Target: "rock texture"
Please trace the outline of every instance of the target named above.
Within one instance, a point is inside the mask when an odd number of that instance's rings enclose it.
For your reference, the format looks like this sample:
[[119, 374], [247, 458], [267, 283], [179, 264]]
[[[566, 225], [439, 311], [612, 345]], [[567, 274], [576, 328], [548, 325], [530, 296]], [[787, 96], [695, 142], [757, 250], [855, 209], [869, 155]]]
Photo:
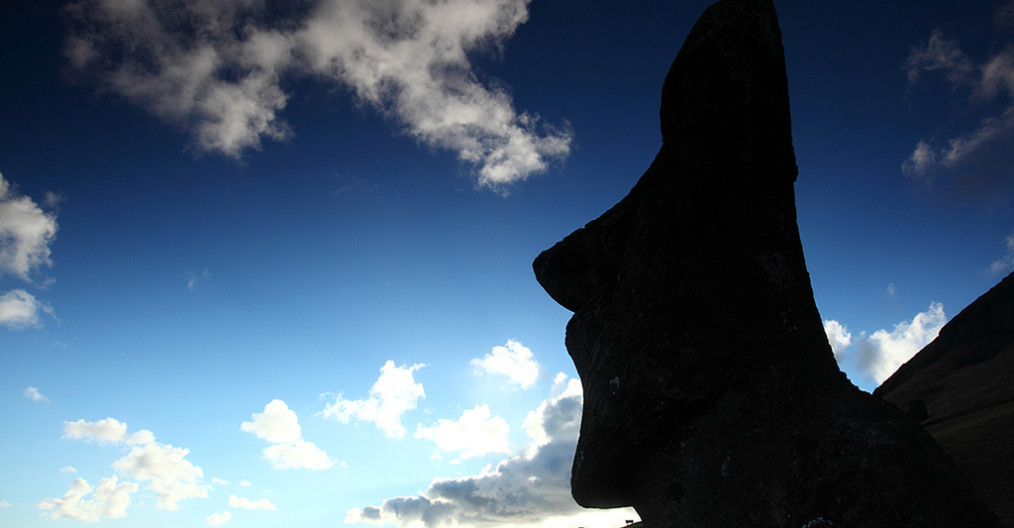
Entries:
[[567, 327], [566, 345], [585, 387], [584, 414], [572, 474], [572, 493], [580, 504], [590, 507], [635, 506], [647, 527], [805, 527], [997, 526], [996, 521], [933, 440], [904, 414], [853, 387], [835, 365], [814, 301], [796, 224], [793, 186], [797, 173], [792, 145], [786, 77], [780, 34], [772, 0], [723, 0], [709, 8], [695, 25], [664, 82], [661, 111], [662, 147], [655, 160], [624, 200], [541, 255], [533, 263], [537, 279], [554, 300], [575, 313]]
[[945, 325], [937, 338], [904, 365], [875, 391], [874, 395], [893, 403], [913, 415], [955, 461], [1007, 527], [1014, 527], [1014, 273], [966, 308]]

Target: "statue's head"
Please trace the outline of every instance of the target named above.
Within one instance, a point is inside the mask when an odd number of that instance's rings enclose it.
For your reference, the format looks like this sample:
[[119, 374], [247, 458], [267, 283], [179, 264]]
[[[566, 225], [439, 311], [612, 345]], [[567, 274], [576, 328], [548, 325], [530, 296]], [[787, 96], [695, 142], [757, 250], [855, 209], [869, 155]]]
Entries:
[[748, 382], [753, 373], [798, 360], [795, 343], [826, 342], [813, 300], [795, 220], [793, 185], [797, 171], [793, 152], [784, 61], [776, 15], [771, 0], [725, 0], [709, 8], [694, 27], [664, 82], [661, 116], [663, 145], [656, 159], [631, 192], [613, 208], [540, 255], [533, 264], [539, 282], [556, 301], [575, 313], [567, 326], [566, 344], [585, 390], [583, 421], [572, 473], [572, 492], [581, 505], [599, 507], [631, 505], [631, 479], [635, 479], [649, 453], [677, 449], [699, 418], [711, 412], [729, 388]]

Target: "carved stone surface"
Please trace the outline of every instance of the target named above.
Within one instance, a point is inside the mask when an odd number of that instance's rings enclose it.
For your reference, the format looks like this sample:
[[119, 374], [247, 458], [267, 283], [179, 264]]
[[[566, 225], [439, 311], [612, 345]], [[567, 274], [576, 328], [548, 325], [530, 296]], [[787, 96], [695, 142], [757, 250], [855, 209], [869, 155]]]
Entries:
[[797, 172], [792, 145], [786, 77], [780, 33], [772, 0], [722, 0], [707, 10], [694, 27], [665, 80], [661, 109], [662, 147], [657, 157], [629, 194], [614, 207], [543, 253], [533, 263], [537, 279], [554, 300], [575, 313], [567, 327], [566, 343], [585, 390], [583, 421], [572, 473], [572, 494], [580, 504], [590, 507], [635, 506], [647, 526], [864, 526], [993, 526], [997, 525], [951, 463], [924, 431], [891, 406], [879, 403], [850, 384], [836, 366], [814, 301], [796, 224], [793, 185]]

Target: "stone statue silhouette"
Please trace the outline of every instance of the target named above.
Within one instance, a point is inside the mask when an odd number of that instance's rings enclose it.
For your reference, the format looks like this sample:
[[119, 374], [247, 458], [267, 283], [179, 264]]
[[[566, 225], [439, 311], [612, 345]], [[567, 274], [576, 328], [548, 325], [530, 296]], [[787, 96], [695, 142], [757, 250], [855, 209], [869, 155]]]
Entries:
[[796, 224], [793, 186], [797, 173], [792, 143], [786, 72], [777, 17], [771, 0], [724, 0], [708, 8], [691, 31], [664, 82], [660, 115], [663, 144], [657, 157], [628, 195], [605, 213], [538, 256], [533, 265], [537, 279], [553, 299], [575, 313], [567, 326], [566, 345], [585, 388], [583, 419], [572, 471], [572, 495], [585, 507], [635, 506], [647, 527], [800, 527], [997, 526], [996, 522], [930, 438], [900, 412], [856, 389], [837, 368], [815, 305]]

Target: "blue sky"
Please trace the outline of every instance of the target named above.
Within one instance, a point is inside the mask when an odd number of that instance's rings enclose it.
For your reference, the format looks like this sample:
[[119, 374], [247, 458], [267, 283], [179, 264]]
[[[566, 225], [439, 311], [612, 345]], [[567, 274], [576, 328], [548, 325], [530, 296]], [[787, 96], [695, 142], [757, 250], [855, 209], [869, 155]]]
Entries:
[[[660, 147], [657, 117], [662, 80], [688, 30], [708, 2], [537, 0], [318, 2], [196, 1], [186, 7], [148, 0], [14, 1], [0, 15], [0, 377], [0, 524], [24, 528], [85, 523], [113, 526], [617, 526], [634, 517], [632, 511], [583, 512], [570, 502], [567, 480], [580, 414], [581, 389], [562, 342], [568, 313], [540, 290], [529, 265], [537, 254], [623, 198]], [[1014, 2], [776, 2], [783, 30], [799, 176], [796, 186], [799, 224], [816, 299], [841, 366], [857, 386], [868, 391], [931, 338], [945, 321], [1014, 269], [1014, 99]]]

